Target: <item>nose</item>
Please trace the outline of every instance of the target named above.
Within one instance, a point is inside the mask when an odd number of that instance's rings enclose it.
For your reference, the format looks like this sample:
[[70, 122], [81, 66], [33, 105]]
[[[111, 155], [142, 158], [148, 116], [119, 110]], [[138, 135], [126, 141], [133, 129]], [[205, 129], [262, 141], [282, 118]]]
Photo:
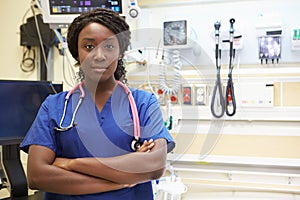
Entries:
[[99, 61], [99, 62], [102, 61], [106, 59], [104, 51], [101, 47], [100, 44], [99, 46], [95, 48], [93, 52], [93, 56], [94, 60]]

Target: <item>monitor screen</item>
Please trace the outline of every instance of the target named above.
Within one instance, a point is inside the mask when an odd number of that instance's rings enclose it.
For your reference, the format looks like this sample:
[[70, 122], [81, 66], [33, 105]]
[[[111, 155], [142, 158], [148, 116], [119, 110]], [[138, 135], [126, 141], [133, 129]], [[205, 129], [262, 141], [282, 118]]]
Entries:
[[26, 134], [35, 118], [41, 104], [49, 94], [54, 94], [55, 92], [59, 92], [63, 90], [63, 87], [61, 83], [54, 83], [46, 81], [27, 81], [5, 80], [0, 80], [0, 111], [1, 109], [0, 118], [0, 145], [20, 143]]
[[76, 17], [82, 12], [92, 10], [99, 7], [103, 8], [107, 8], [112, 10], [118, 13], [122, 14], [123, 10], [122, 4], [122, 0], [42, 0], [42, 11], [44, 23], [49, 23], [51, 28], [60, 27], [64, 27], [71, 23], [75, 17]]

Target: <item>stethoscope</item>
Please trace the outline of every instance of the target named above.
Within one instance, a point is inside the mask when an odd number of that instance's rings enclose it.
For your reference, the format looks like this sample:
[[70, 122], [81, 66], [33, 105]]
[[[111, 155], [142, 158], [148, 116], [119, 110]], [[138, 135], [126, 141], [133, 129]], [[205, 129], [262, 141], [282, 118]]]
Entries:
[[[60, 121], [59, 126], [60, 127], [55, 127], [54, 130], [59, 131], [66, 131], [70, 129], [76, 125], [74, 121], [79, 108], [82, 103], [84, 98], [85, 98], [85, 92], [83, 88], [84, 81], [83, 83], [83, 81], [79, 83], [66, 94], [64, 105], [63, 114]], [[140, 140], [140, 126], [138, 113], [136, 105], [133, 97], [131, 92], [127, 86], [118, 80], [117, 82], [124, 90], [128, 97], [132, 113], [134, 130], [134, 137], [131, 143], [131, 149], [135, 151], [143, 144]], [[74, 91], [78, 89], [80, 90], [80, 96], [74, 111], [72, 117], [70, 124], [68, 126], [64, 126], [62, 125], [65, 118], [67, 107], [68, 102], [70, 98], [70, 97], [74, 92]]]

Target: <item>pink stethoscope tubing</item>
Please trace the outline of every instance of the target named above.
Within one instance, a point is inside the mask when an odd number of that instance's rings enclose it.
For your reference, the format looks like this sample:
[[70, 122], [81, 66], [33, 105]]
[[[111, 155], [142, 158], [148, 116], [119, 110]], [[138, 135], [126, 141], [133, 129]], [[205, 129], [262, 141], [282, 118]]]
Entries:
[[[66, 94], [62, 118], [61, 119], [58, 127], [53, 128], [57, 131], [66, 131], [73, 127], [75, 125], [74, 123], [75, 117], [80, 106], [85, 96], [85, 92], [83, 88], [84, 81], [83, 81], [79, 83]], [[123, 88], [125, 92], [128, 96], [128, 98], [132, 112], [133, 121], [134, 129], [134, 139], [131, 144], [131, 148], [134, 150], [138, 150], [137, 149], [141, 144], [139, 140], [140, 138], [140, 125], [138, 113], [136, 104], [133, 97], [131, 92], [127, 86], [121, 82], [117, 80], [117, 83]], [[74, 91], [78, 89], [79, 89], [81, 94], [80, 95], [79, 99], [73, 114], [71, 121], [69, 125], [64, 127], [62, 125], [65, 118], [67, 105], [70, 97], [74, 92]]]
[[134, 136], [136, 139], [140, 138], [140, 126], [138, 113], [136, 104], [133, 97], [131, 92], [127, 86], [121, 82], [119, 81], [116, 82], [124, 89], [128, 96], [129, 101], [132, 112], [134, 128]]

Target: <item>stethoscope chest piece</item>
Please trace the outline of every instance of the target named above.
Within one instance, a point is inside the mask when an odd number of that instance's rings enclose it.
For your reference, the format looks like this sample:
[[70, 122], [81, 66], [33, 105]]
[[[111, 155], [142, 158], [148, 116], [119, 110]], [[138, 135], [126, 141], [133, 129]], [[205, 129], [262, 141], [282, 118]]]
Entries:
[[131, 148], [133, 151], [137, 151], [142, 145], [142, 143], [139, 138], [140, 137], [134, 137], [134, 138], [131, 143]]

